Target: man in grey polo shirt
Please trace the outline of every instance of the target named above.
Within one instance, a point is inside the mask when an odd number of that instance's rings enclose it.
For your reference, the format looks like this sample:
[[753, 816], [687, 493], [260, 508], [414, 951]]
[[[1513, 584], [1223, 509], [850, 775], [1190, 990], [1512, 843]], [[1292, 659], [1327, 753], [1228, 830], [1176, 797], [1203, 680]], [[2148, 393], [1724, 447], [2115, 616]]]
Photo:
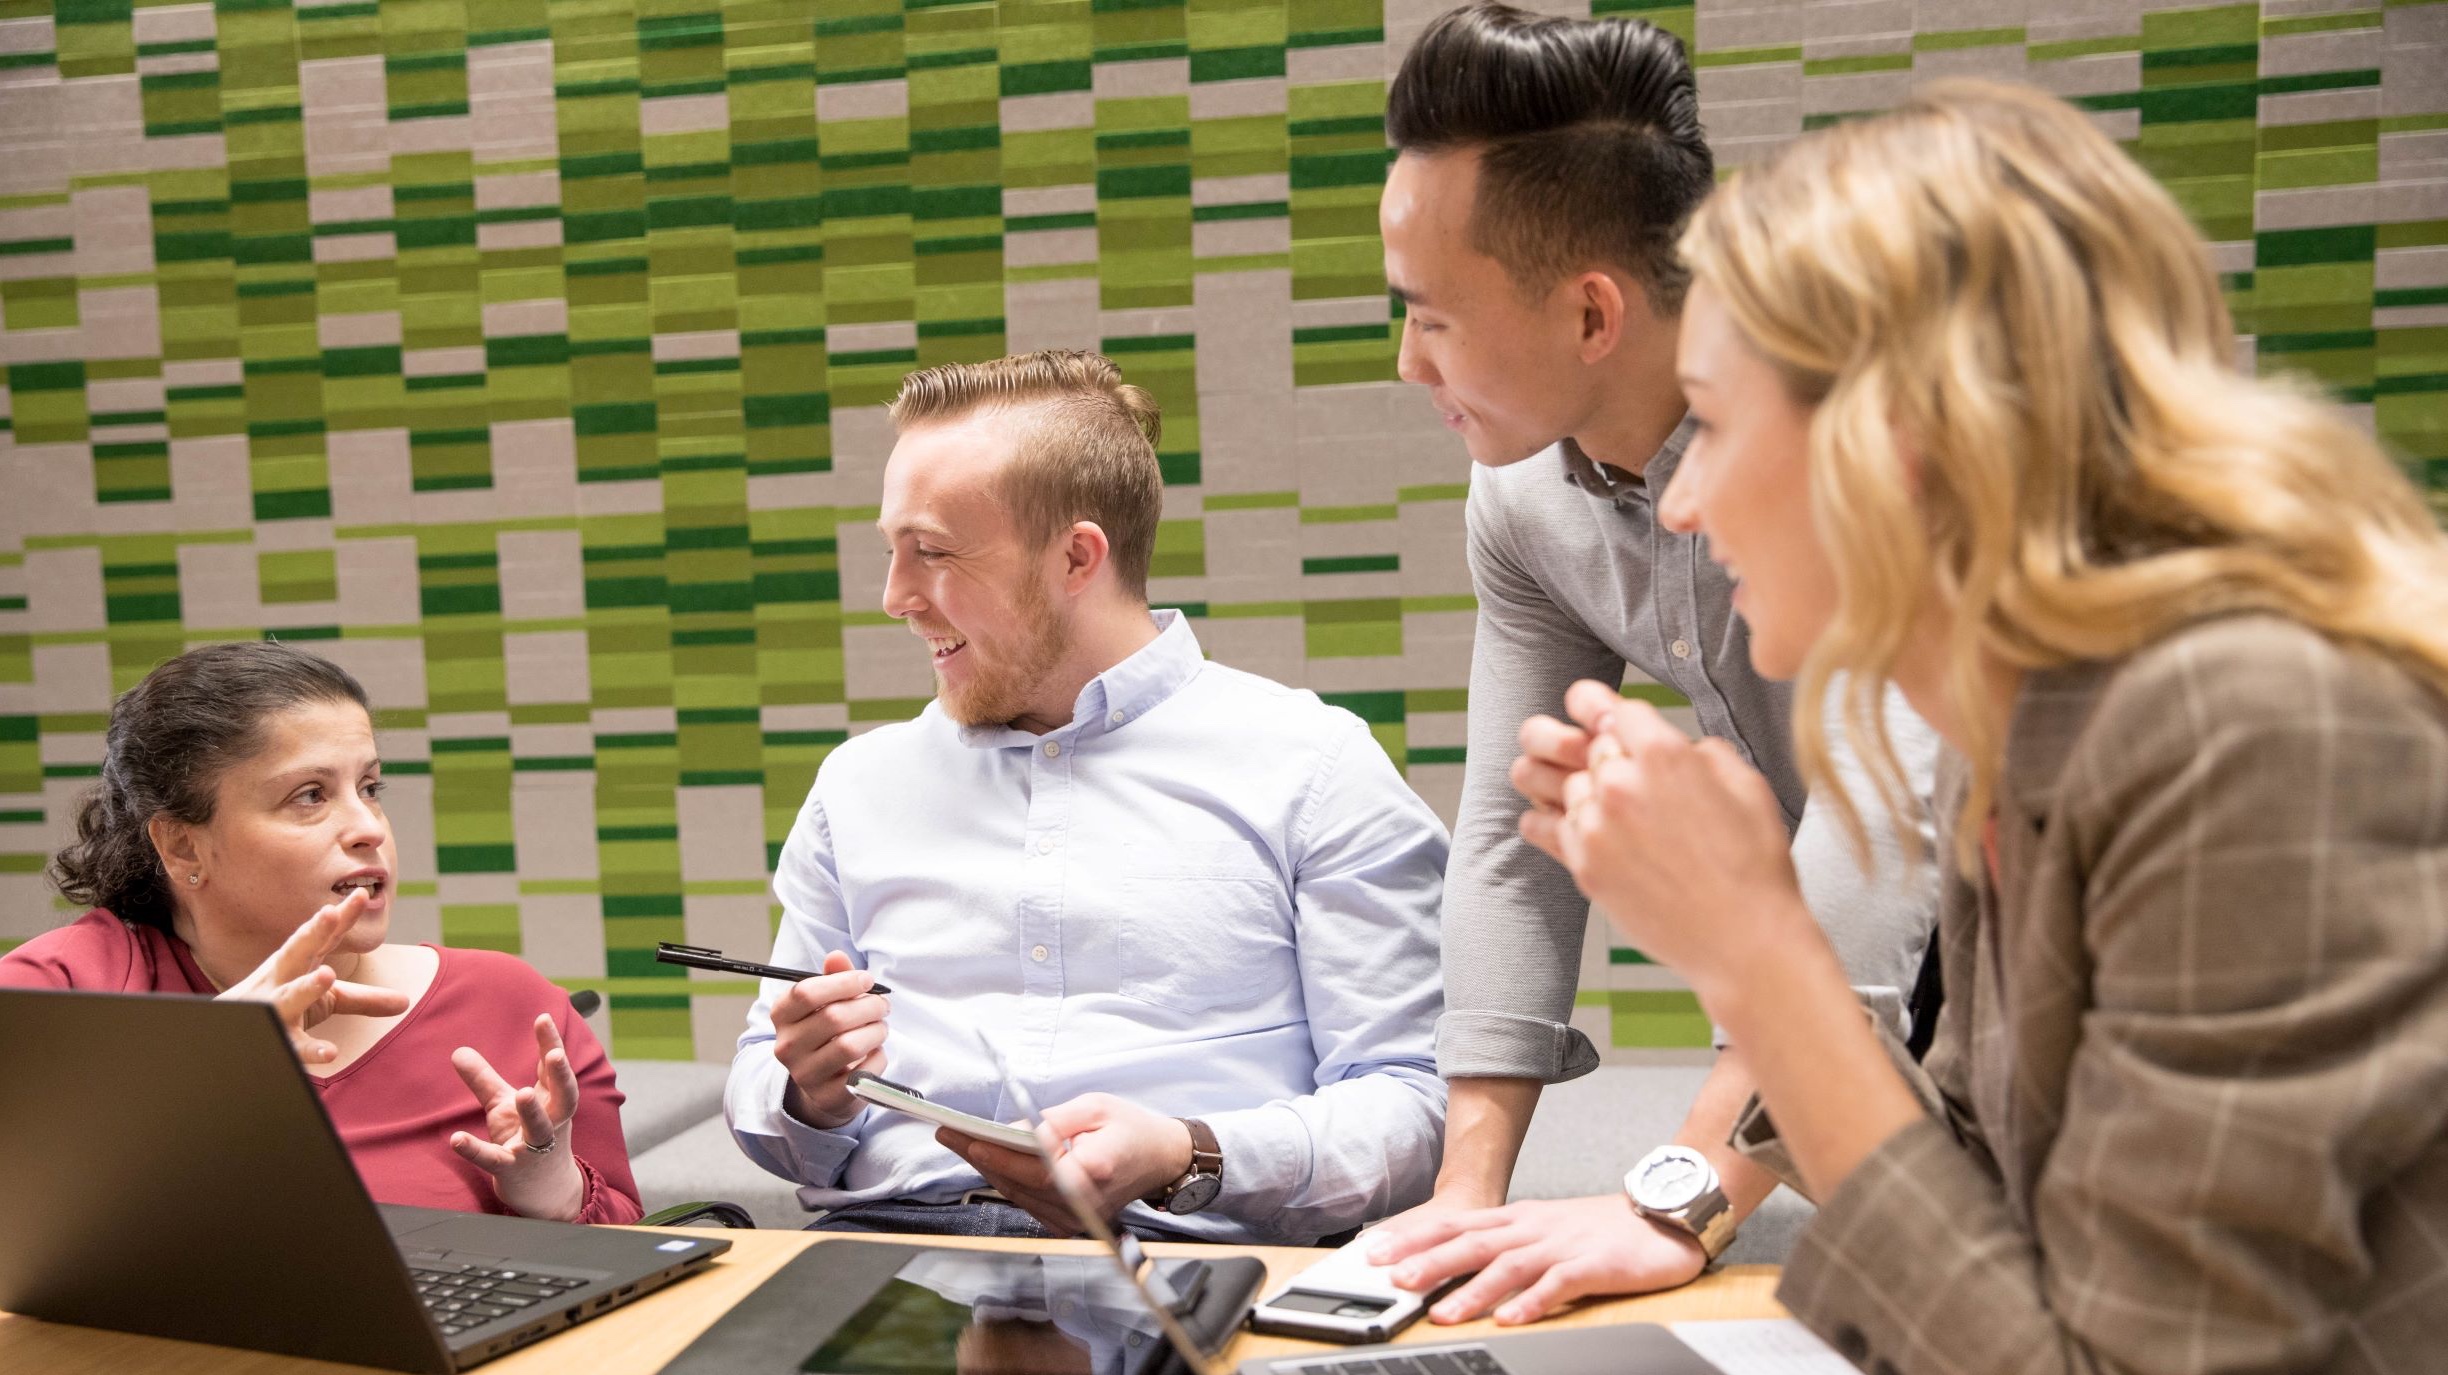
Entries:
[[[1678, 1135], [1685, 1179], [1715, 1173], [1717, 1193], [1676, 1211], [1639, 1207], [1626, 1196], [1500, 1205], [1541, 1087], [1594, 1069], [1597, 1050], [1569, 1025], [1588, 907], [1565, 870], [1520, 838], [1521, 785], [1553, 796], [1529, 754], [1577, 766], [1587, 739], [1558, 718], [1565, 689], [1580, 678], [1620, 681], [1628, 664], [1688, 700], [1700, 731], [1728, 740], [1772, 782], [1794, 833], [1792, 855], [1814, 912], [1864, 994], [1897, 1017], [1918, 972], [1934, 914], [1935, 868], [1905, 864], [1889, 815], [1850, 757], [1836, 763], [1870, 826], [1874, 861], [1868, 873], [1827, 811], [1809, 806], [1793, 746], [1791, 689], [1756, 674], [1729, 580], [1696, 537], [1662, 527], [1655, 505], [1692, 435], [1673, 364], [1684, 275], [1673, 258], [1674, 235], [1714, 183], [1691, 71], [1677, 41], [1642, 21], [1562, 21], [1485, 3], [1443, 15], [1414, 46], [1389, 92], [1388, 137], [1399, 151], [1380, 204], [1389, 286], [1406, 307], [1401, 375], [1422, 385], [1476, 460], [1468, 507], [1469, 551], [1479, 608], [1470, 691], [1468, 766], [1444, 901], [1445, 1012], [1438, 1031], [1439, 1073], [1450, 1082], [1445, 1152], [1434, 1201], [1382, 1228], [1374, 1256], [1414, 1289], [1475, 1269], [1480, 1274], [1431, 1310], [1436, 1320], [1531, 1321], [1577, 1296], [1667, 1288], [1696, 1276], [1776, 1182], [1724, 1143], [1752, 1085], [1736, 1047], [1725, 1047]], [[1892, 697], [1886, 716], [1912, 790], [1925, 800], [1936, 743], [1928, 728]], [[1590, 1142], [1631, 1168], [1655, 1142]]]

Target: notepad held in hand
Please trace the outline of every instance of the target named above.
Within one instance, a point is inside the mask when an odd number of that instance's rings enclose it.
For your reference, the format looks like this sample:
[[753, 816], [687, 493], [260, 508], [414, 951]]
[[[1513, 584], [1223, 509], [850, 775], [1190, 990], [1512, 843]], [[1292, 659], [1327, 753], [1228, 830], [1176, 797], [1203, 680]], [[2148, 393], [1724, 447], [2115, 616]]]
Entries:
[[953, 1131], [1042, 1158], [1045, 1152], [1036, 1136], [1025, 1128], [1000, 1123], [936, 1103], [919, 1092], [862, 1070], [853, 1070], [846, 1083], [850, 1092], [867, 1103], [917, 1117]]

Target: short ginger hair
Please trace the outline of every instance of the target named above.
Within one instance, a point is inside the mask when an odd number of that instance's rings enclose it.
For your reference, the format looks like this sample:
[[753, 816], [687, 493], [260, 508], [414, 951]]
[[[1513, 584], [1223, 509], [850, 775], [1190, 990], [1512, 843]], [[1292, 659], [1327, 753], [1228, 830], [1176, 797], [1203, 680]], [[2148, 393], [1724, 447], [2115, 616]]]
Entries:
[[1024, 428], [1015, 455], [1000, 476], [1001, 494], [1025, 542], [1040, 548], [1080, 520], [1092, 521], [1104, 531], [1120, 586], [1144, 602], [1162, 508], [1162, 476], [1155, 449], [1161, 433], [1160, 406], [1146, 390], [1123, 382], [1119, 367], [1104, 355], [1081, 350], [1043, 350], [984, 362], [937, 365], [908, 375], [888, 412], [896, 430], [962, 419], [983, 410], [1010, 411]]

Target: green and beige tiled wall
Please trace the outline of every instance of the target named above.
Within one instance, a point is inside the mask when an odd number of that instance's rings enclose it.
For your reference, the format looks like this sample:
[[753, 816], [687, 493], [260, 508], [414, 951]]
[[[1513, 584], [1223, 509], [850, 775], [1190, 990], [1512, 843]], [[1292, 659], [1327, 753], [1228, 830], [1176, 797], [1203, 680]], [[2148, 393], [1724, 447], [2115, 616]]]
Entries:
[[[358, 672], [380, 701], [404, 860], [403, 934], [518, 951], [566, 984], [606, 989], [614, 1048], [625, 1056], [722, 1056], [748, 992], [738, 981], [686, 981], [645, 955], [662, 938], [762, 952], [770, 933], [764, 873], [824, 752], [865, 725], [911, 715], [929, 689], [923, 657], [877, 610], [882, 551], [870, 525], [888, 436], [879, 407], [909, 367], [1050, 345], [1102, 347], [1165, 403], [1167, 506], [1154, 584], [1224, 660], [1317, 689], [1361, 712], [1423, 793], [1449, 814], [1458, 789], [1472, 605], [1460, 552], [1465, 460], [1393, 374], [1394, 339], [1374, 235], [1385, 77], [1442, 0], [220, 0], [0, 0], [0, 946], [63, 919], [37, 872], [94, 773], [109, 698], [184, 644], [265, 633], [315, 645]], [[2078, 99], [2169, 183], [2206, 228], [2261, 366], [2309, 370], [2340, 391], [2435, 483], [2448, 466], [2448, 3], [2158, 5], [2132, 0], [1699, 4], [1596, 0], [1599, 13], [1640, 13], [1694, 41], [1709, 129], [1730, 166], [1945, 72], [2019, 76]], [[1687, 993], [1595, 930], [1585, 959], [1584, 1024], [1625, 1056], [1687, 1053], [1707, 1032]]]

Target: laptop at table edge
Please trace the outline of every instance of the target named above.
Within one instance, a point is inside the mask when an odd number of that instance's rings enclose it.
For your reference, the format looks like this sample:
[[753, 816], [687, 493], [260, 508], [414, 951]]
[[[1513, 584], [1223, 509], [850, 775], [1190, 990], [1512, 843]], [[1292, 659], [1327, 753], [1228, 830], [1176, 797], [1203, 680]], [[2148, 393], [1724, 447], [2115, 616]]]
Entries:
[[[7, 1200], [12, 1242], [0, 1251], [0, 1310], [44, 1320], [406, 1371], [461, 1371], [609, 1310], [702, 1269], [731, 1243], [691, 1232], [662, 1234], [374, 1203], [269, 1004], [170, 995], [0, 988], [0, 1120], [51, 1122], [54, 1131], [0, 1133], [0, 1197]], [[521, 1276], [503, 1283], [556, 1292], [450, 1335], [428, 1310], [409, 1271], [408, 1250], [441, 1255], [443, 1264]]]

